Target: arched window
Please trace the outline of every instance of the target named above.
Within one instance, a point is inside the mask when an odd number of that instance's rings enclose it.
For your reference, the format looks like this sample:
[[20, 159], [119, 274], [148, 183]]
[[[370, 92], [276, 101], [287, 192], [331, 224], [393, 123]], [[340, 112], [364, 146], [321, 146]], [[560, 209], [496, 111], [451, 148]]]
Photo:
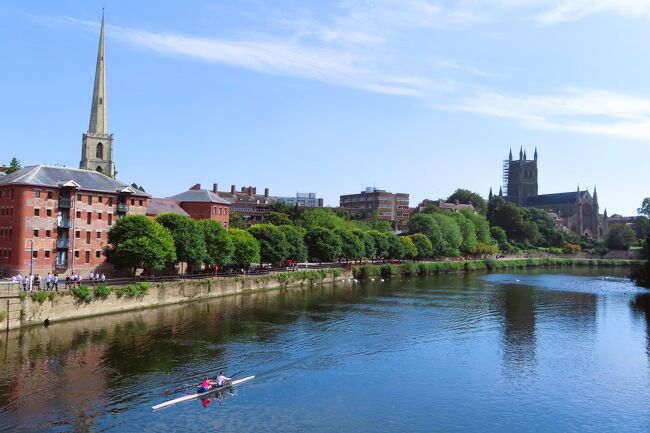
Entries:
[[103, 147], [104, 147], [102, 143], [100, 141], [97, 145], [96, 150], [96, 158], [101, 159], [103, 159]]
[[103, 173], [103, 170], [101, 166], [97, 166], [96, 171], [100, 173]]

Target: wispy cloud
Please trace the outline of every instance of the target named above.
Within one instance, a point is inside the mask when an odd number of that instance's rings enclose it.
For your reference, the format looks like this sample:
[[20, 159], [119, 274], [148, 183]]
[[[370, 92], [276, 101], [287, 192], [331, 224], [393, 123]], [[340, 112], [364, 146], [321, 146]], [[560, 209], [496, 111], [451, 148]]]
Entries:
[[635, 17], [644, 16], [650, 16], [650, 0], [562, 0], [537, 15], [536, 19], [542, 24], [551, 25], [565, 22], [576, 21], [592, 15], [604, 13], [614, 13], [623, 16]]

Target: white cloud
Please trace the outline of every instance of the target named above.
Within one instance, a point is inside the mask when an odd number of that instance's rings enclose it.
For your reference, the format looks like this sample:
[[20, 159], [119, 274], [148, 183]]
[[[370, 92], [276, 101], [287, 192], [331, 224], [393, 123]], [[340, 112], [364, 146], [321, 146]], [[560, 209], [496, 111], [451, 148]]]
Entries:
[[537, 15], [537, 19], [540, 23], [549, 25], [578, 20], [592, 15], [604, 13], [614, 13], [623, 16], [634, 17], [650, 15], [650, 0], [563, 0], [558, 2], [550, 8]]

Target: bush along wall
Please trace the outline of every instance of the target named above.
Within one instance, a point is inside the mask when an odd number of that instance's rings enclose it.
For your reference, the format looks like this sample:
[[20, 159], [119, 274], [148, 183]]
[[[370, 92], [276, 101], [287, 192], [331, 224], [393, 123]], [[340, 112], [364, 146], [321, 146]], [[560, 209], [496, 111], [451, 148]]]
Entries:
[[519, 270], [540, 267], [571, 267], [575, 266], [588, 267], [601, 267], [610, 266], [629, 267], [638, 262], [633, 260], [583, 259], [549, 258], [536, 258], [505, 260], [498, 260], [490, 258], [480, 260], [464, 261], [428, 262], [375, 265], [368, 265], [353, 267], [354, 279], [365, 280], [377, 278], [386, 279], [395, 276], [405, 277], [435, 275], [439, 274], [478, 271]]

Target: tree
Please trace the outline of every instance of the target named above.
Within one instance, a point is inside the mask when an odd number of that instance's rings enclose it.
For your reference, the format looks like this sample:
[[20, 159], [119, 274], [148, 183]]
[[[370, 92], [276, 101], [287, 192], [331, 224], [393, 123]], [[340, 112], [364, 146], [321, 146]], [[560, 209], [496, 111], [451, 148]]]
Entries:
[[[443, 240], [440, 245], [442, 254], [440, 255], [447, 257], [456, 257], [460, 255], [460, 249], [463, 242], [463, 238], [461, 230], [455, 220], [446, 213], [436, 213], [431, 215], [439, 225]], [[434, 249], [436, 246], [434, 243]]]
[[360, 230], [353, 230], [352, 233], [362, 241], [364, 253], [363, 257], [367, 259], [373, 259], [376, 255], [376, 251], [375, 247], [374, 240], [367, 232]]
[[404, 258], [405, 254], [404, 244], [401, 241], [399, 237], [392, 232], [385, 233], [388, 244], [388, 251], [387, 258], [394, 259], [398, 260]]
[[174, 240], [177, 261], [186, 263], [190, 266], [198, 265], [204, 262], [207, 254], [205, 240], [203, 236], [203, 232], [196, 221], [188, 217], [173, 213], [164, 213], [156, 216], [156, 221], [169, 230]]
[[206, 246], [206, 255], [204, 260], [206, 265], [212, 265], [216, 264], [222, 266], [230, 264], [232, 259], [234, 248], [233, 242], [230, 235], [220, 222], [209, 219], [199, 220], [199, 226], [203, 233]]
[[[418, 249], [414, 243], [411, 236], [402, 236], [398, 238], [402, 244], [403, 250], [404, 251], [403, 256], [404, 258], [413, 259], [413, 260], [418, 258]], [[424, 239], [428, 240], [425, 236], [421, 235]]]
[[230, 233], [233, 243], [233, 252], [232, 263], [236, 264], [236, 265], [248, 268], [251, 263], [256, 263], [260, 261], [260, 247], [259, 243], [248, 231], [240, 229], [231, 229], [229, 233]]
[[490, 229], [491, 235], [494, 240], [499, 244], [508, 242], [507, 241], [507, 235], [505, 231], [501, 227], [497, 226], [492, 226]]
[[131, 186], [132, 187], [135, 189], [139, 190], [143, 192], [146, 192], [144, 188], [140, 185], [135, 184], [137, 183], [132, 183]]
[[487, 205], [485, 199], [479, 194], [466, 189], [457, 189], [453, 194], [448, 197], [447, 202], [454, 202], [457, 200], [463, 204], [472, 204], [478, 213], [482, 215], [486, 215], [487, 211]]
[[342, 248], [342, 242], [339, 236], [331, 229], [324, 227], [315, 227], [310, 229], [305, 236], [305, 242], [307, 246], [310, 258], [317, 260], [320, 262], [331, 262], [336, 260], [341, 256]]
[[638, 214], [640, 215], [644, 215], [649, 218], [650, 218], [650, 197], [646, 197], [642, 202], [641, 207], [637, 209]]
[[272, 212], [264, 218], [264, 222], [268, 224], [272, 224], [276, 226], [289, 225], [293, 225], [293, 223], [287, 214], [278, 212]]
[[485, 216], [474, 214], [468, 210], [464, 209], [459, 212], [462, 214], [469, 220], [474, 224], [477, 239], [479, 243], [483, 243], [487, 244], [493, 242], [493, 240], [490, 234], [490, 227], [488, 222]]
[[366, 221], [367, 227], [371, 229], [377, 230], [383, 232], [392, 232], [393, 228], [391, 222], [386, 220], [381, 219], [381, 215], [379, 209], [376, 209], [372, 214]]
[[634, 231], [628, 226], [624, 224], [613, 224], [609, 229], [606, 241], [607, 247], [613, 250], [628, 250], [636, 238]]
[[260, 244], [260, 252], [261, 262], [266, 262], [274, 264], [282, 262], [288, 257], [289, 251], [289, 245], [283, 232], [277, 227], [271, 224], [258, 224], [250, 227], [248, 230]]
[[456, 222], [461, 232], [462, 237], [462, 241], [460, 249], [465, 254], [474, 254], [476, 251], [478, 240], [476, 234], [476, 229], [472, 221], [466, 217], [463, 213], [453, 213], [449, 215], [456, 221]]
[[303, 262], [307, 260], [308, 251], [304, 239], [306, 231], [303, 228], [292, 225], [282, 225], [278, 227], [284, 234], [288, 244], [287, 258], [292, 260], [295, 262]]
[[491, 224], [501, 227], [506, 232], [508, 239], [512, 239], [522, 241], [526, 241], [526, 236], [530, 233], [526, 233], [526, 227], [524, 227], [524, 219], [520, 208], [513, 203], [507, 202], [501, 197], [497, 197], [490, 202], [491, 208], [488, 209], [489, 220]]
[[634, 219], [633, 228], [636, 234], [637, 238], [642, 239], [646, 239], [649, 234], [650, 236], [650, 218], [644, 216], [640, 216]]
[[245, 222], [244, 218], [237, 213], [231, 210], [229, 216], [229, 228], [232, 229], [246, 229], [247, 227], [246, 220]]
[[409, 221], [408, 225], [409, 229], [409, 233], [413, 234], [420, 233], [426, 236], [430, 241], [433, 246], [433, 249], [430, 255], [440, 256], [444, 255], [444, 251], [443, 245], [445, 242], [439, 225], [435, 218], [433, 217], [434, 213], [429, 214], [417, 213]]
[[388, 257], [389, 253], [389, 242], [386, 233], [375, 230], [368, 230], [367, 233], [373, 240], [375, 251], [375, 258], [380, 259], [384, 259]]
[[336, 233], [342, 241], [341, 258], [348, 260], [358, 261], [364, 257], [365, 251], [364, 241], [349, 229], [339, 228], [335, 230]]
[[22, 168], [20, 161], [15, 157], [13, 157], [10, 161], [9, 165], [6, 171], [6, 174], [10, 174], [19, 170]]
[[417, 250], [417, 254], [416, 258], [419, 259], [432, 256], [433, 252], [433, 247], [431, 242], [428, 237], [423, 234], [419, 233], [414, 234], [409, 236], [411, 239]]
[[351, 223], [329, 209], [319, 208], [315, 208], [313, 209], [305, 210], [300, 218], [299, 224], [309, 231], [311, 229], [317, 227], [324, 227], [329, 229], [344, 228], [351, 228]]
[[108, 241], [109, 245], [105, 250], [105, 254], [109, 262], [119, 269], [131, 268], [134, 274], [140, 267], [146, 271], [163, 269], [167, 264], [175, 262], [176, 256], [173, 237], [169, 231], [159, 223], [150, 220], [142, 215], [129, 215], [117, 220], [115, 224], [108, 230]]

